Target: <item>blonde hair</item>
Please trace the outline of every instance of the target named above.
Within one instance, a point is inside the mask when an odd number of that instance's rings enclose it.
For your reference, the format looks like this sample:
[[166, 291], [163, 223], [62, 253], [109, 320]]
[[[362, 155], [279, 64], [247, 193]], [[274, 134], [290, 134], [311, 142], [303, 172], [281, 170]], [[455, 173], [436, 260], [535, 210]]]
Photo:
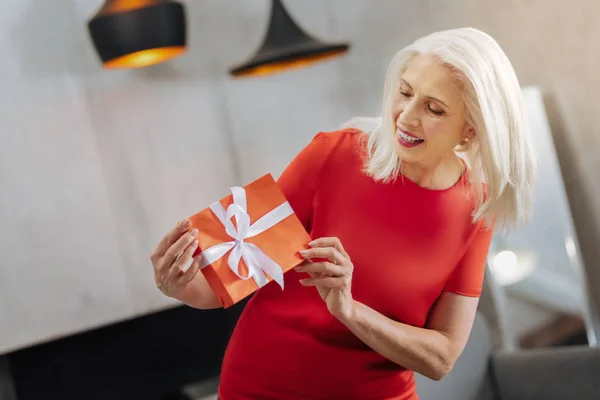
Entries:
[[496, 41], [484, 32], [471, 28], [462, 28], [433, 33], [416, 41], [396, 54], [391, 61], [387, 71], [383, 96], [381, 118], [356, 118], [344, 124], [369, 134], [367, 146], [368, 154], [365, 164], [365, 172], [376, 180], [385, 181], [396, 179], [400, 172], [401, 161], [395, 152], [396, 129], [391, 110], [391, 104], [400, 77], [410, 60], [416, 55], [432, 55], [451, 68], [462, 84], [467, 112], [467, 123], [475, 130], [475, 138], [466, 146], [455, 150], [464, 152], [463, 157], [470, 169], [471, 184], [476, 194], [476, 203], [473, 215], [473, 222], [483, 219], [499, 228], [512, 228], [528, 220], [532, 208], [534, 184], [537, 170], [536, 156], [533, 147], [520, 86], [512, 65]]

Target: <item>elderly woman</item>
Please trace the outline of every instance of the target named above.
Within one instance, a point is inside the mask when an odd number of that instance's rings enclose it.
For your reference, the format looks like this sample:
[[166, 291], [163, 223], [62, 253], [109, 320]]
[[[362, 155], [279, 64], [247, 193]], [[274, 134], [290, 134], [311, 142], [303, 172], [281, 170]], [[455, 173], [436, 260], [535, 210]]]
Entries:
[[[511, 227], [528, 217], [535, 174], [535, 162], [518, 81], [511, 64], [497, 43], [488, 35], [472, 28], [432, 33], [394, 55], [386, 76], [381, 118], [356, 120], [340, 131], [317, 134], [278, 178], [283, 192], [314, 241], [301, 253], [307, 262], [285, 274], [285, 291], [271, 284], [260, 289], [247, 304], [231, 338], [223, 364], [219, 391], [221, 400], [256, 399], [417, 399], [413, 370], [436, 381], [446, 376], [463, 350], [472, 327], [483, 282], [485, 263], [494, 227]], [[162, 239], [152, 256], [157, 285], [166, 294], [194, 307], [206, 310], [220, 305], [199, 270], [200, 260], [190, 260], [197, 247], [196, 231], [189, 231], [190, 221], [182, 221]]]

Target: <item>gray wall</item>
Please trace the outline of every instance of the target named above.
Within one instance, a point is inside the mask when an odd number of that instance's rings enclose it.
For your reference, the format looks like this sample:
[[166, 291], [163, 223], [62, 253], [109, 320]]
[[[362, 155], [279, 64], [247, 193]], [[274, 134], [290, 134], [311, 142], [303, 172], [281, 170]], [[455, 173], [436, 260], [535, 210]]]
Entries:
[[[585, 13], [558, 0], [521, 2], [417, 0], [289, 0], [285, 3], [298, 22], [316, 35], [333, 41], [349, 39], [353, 51], [342, 59], [270, 78], [235, 81], [226, 74], [227, 67], [246, 59], [260, 42], [268, 15], [268, 0], [186, 1], [189, 23], [189, 53], [166, 64], [135, 71], [101, 71], [86, 30], [85, 22], [100, 4], [100, 0], [3, 0], [0, 4], [0, 128], [2, 132], [0, 164], [0, 352], [175, 305], [155, 289], [148, 255], [163, 233], [178, 220], [196, 212], [225, 194], [228, 186], [246, 182], [269, 171], [275, 175], [317, 131], [333, 129], [350, 116], [377, 114], [385, 69], [392, 54], [415, 39], [434, 30], [467, 25], [479, 27], [495, 36], [513, 61], [523, 84], [540, 84], [548, 100], [552, 126], [582, 242], [584, 257], [592, 267], [600, 252], [596, 245], [600, 220], [600, 182], [598, 178], [600, 141], [595, 131], [594, 98], [588, 94], [600, 91], [597, 74], [600, 58], [592, 38], [600, 33], [593, 19], [600, 7], [594, 0], [579, 2], [589, 8]], [[600, 289], [600, 270], [590, 274]]]

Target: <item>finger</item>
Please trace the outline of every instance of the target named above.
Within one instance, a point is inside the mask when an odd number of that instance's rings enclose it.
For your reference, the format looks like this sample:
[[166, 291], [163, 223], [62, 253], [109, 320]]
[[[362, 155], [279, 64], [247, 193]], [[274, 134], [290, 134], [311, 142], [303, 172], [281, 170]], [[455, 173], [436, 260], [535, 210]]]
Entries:
[[196, 275], [200, 269], [201, 261], [202, 256], [197, 256], [190, 265], [188, 269], [186, 271], [182, 272], [181, 276], [179, 277], [178, 284], [186, 284], [193, 280]]
[[198, 242], [195, 238], [185, 249], [179, 258], [172, 264], [172, 268], [178, 270], [182, 272], [186, 272], [190, 267], [193, 261], [192, 257], [195, 251], [198, 247]]
[[345, 272], [343, 267], [327, 262], [317, 262], [311, 263], [303, 264], [295, 268], [297, 272], [304, 272], [317, 274], [321, 274], [331, 276], [344, 276]]
[[342, 282], [340, 278], [332, 277], [318, 277], [314, 278], [300, 279], [300, 283], [304, 286], [323, 287], [331, 289], [341, 286]]
[[[310, 272], [306, 271], [306, 274], [307, 272], [309, 276], [313, 277], [317, 277], [321, 275], [320, 273]], [[302, 264], [300, 264], [297, 268], [296, 266], [296, 270], [298, 270], [298, 268], [308, 264], [313, 263], [310, 261], [306, 261]], [[302, 271], [297, 271], [300, 272]]]
[[154, 261], [159, 258], [163, 257], [172, 244], [177, 240], [190, 228], [191, 222], [188, 218], [176, 224], [177, 225], [161, 239], [151, 257]]
[[197, 229], [193, 229], [193, 230], [183, 235], [168, 249], [163, 257], [163, 266], [166, 268], [170, 268], [183, 251], [196, 239], [197, 239], [198, 231]]
[[332, 263], [339, 265], [345, 264], [347, 258], [342, 255], [339, 250], [333, 247], [316, 247], [314, 248], [308, 249], [300, 251], [300, 254], [306, 259], [319, 258], [324, 259], [328, 259]]
[[309, 246], [313, 248], [320, 247], [332, 247], [338, 250], [342, 254], [346, 257], [349, 258], [349, 257], [342, 244], [338, 237], [324, 237], [323, 238], [319, 238], [309, 243]]

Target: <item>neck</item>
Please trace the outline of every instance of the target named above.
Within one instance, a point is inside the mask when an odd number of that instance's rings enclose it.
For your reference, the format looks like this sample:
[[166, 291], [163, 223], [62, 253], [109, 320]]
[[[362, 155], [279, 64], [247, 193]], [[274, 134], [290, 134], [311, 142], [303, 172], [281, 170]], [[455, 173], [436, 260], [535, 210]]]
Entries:
[[460, 179], [464, 172], [465, 166], [463, 162], [456, 154], [434, 163], [426, 165], [419, 163], [402, 163], [401, 168], [401, 174], [418, 185], [425, 188], [435, 190], [443, 190], [452, 187]]

